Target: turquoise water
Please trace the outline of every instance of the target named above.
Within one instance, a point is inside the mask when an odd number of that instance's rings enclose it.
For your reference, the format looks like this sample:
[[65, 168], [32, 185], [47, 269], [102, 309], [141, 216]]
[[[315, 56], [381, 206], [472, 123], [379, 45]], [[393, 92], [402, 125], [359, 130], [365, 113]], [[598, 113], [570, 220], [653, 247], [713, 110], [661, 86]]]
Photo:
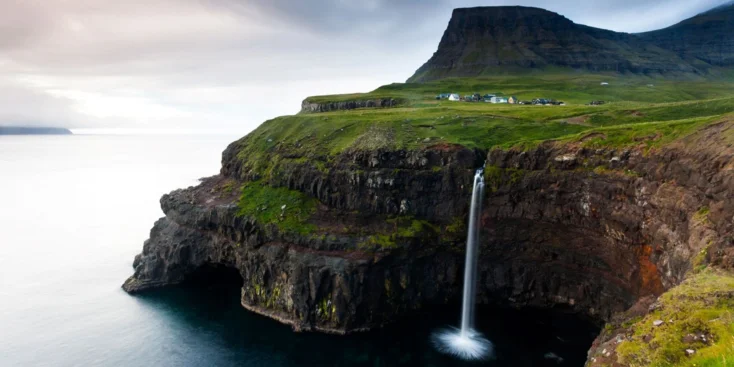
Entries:
[[[140, 250], [154, 221], [161, 216], [158, 197], [172, 189], [196, 184], [198, 178], [218, 172], [221, 151], [237, 136], [52, 136], [0, 137], [0, 335], [0, 366], [456, 366], [462, 363], [433, 351], [429, 333], [441, 327], [458, 324], [459, 304], [418, 313], [396, 325], [375, 332], [344, 337], [308, 333], [298, 334], [271, 320], [245, 311], [239, 306], [236, 286], [208, 287], [175, 287], [132, 297], [120, 290], [121, 283], [132, 273], [131, 260]], [[515, 366], [582, 366], [595, 329], [567, 315], [527, 311], [523, 312], [486, 308], [477, 308], [478, 328], [495, 344], [497, 360], [468, 365]], [[550, 352], [565, 358], [563, 363], [543, 357]]]

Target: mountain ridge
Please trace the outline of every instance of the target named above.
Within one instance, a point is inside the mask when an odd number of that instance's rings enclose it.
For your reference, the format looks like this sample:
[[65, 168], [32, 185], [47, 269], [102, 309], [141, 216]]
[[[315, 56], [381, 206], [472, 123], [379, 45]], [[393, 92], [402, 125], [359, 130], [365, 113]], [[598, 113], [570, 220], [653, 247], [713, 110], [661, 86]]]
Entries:
[[729, 36], [734, 29], [734, 1], [716, 7], [663, 29], [636, 34], [642, 39], [674, 52], [680, 57], [701, 68], [720, 67], [729, 67], [734, 66], [734, 40]]
[[[727, 62], [711, 63], [712, 59], [703, 57], [705, 50], [697, 50], [692, 53], [673, 46], [680, 32], [676, 25], [658, 31], [636, 34], [619, 32], [578, 24], [559, 14], [541, 8], [517, 6], [455, 8], [434, 55], [409, 78], [407, 82], [422, 82], [451, 77], [470, 77], [503, 73], [514, 73], [537, 70], [562, 69], [683, 78], [698, 78], [707, 76], [715, 67], [728, 66]], [[714, 19], [721, 13], [734, 8], [725, 6], [720, 10], [713, 9], [705, 15], [700, 14], [688, 19]], [[719, 36], [713, 40], [721, 45], [720, 54], [734, 52], [734, 44]], [[728, 26], [724, 24], [717, 27], [716, 34], [724, 33]], [[682, 31], [698, 34], [700, 30], [689, 27]], [[699, 35], [692, 40], [700, 40]]]

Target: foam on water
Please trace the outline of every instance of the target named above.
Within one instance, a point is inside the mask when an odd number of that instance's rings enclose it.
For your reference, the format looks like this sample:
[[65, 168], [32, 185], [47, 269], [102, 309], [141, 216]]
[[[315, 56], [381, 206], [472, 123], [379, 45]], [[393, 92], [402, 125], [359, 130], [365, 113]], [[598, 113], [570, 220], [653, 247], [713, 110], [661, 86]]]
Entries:
[[462, 332], [462, 330], [457, 328], [450, 328], [452, 329], [441, 330], [433, 334], [432, 340], [434, 345], [440, 352], [454, 356], [466, 360], [477, 360], [493, 358], [494, 354], [493, 344], [479, 333], [472, 329], [467, 330]]

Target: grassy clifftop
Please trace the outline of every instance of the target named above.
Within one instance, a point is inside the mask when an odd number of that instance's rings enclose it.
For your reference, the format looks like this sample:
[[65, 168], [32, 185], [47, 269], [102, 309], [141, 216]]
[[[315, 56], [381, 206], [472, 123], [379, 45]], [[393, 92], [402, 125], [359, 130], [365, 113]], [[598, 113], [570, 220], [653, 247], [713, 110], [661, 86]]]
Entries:
[[[366, 94], [314, 97], [309, 100], [333, 101], [360, 98], [394, 98], [409, 101], [406, 105], [394, 108], [359, 109], [278, 117], [267, 121], [239, 142], [241, 159], [248, 161], [251, 169], [266, 170], [274, 159], [284, 158], [326, 162], [329, 158], [348, 150], [415, 150], [439, 144], [457, 144], [470, 148], [489, 149], [494, 148], [531, 147], [548, 140], [579, 141], [592, 146], [623, 146], [634, 145], [661, 146], [689, 134], [706, 125], [721, 120], [734, 111], [734, 84], [722, 82], [670, 81], [636, 77], [615, 77], [599, 75], [550, 75], [545, 76], [499, 77], [472, 79], [449, 79], [423, 84], [391, 84]], [[567, 102], [566, 106], [545, 106], [494, 104], [479, 102], [455, 102], [434, 99], [437, 93], [499, 93], [516, 96], [520, 99], [550, 98]], [[592, 100], [605, 100], [606, 104], [599, 106], [586, 106]], [[600, 85], [603, 80], [610, 85]]]
[[[631, 76], [559, 72], [531, 73], [526, 72], [525, 75], [500, 75], [491, 77], [469, 78], [450, 78], [424, 83], [394, 83], [380, 87], [371, 92], [339, 95], [313, 96], [305, 98], [311, 102], [318, 103], [389, 98], [404, 100], [410, 105], [435, 104], [434, 96], [439, 93], [457, 93], [463, 95], [478, 92], [483, 93], [501, 93], [506, 96], [513, 95], [526, 100], [541, 97], [552, 98], [572, 103], [584, 104], [591, 100], [626, 101], [657, 103], [707, 99], [727, 96], [731, 95], [731, 84], [723, 82], [715, 83], [705, 80], [688, 81], [676, 80], [669, 80]], [[601, 82], [608, 82], [608, 86], [602, 86]]]

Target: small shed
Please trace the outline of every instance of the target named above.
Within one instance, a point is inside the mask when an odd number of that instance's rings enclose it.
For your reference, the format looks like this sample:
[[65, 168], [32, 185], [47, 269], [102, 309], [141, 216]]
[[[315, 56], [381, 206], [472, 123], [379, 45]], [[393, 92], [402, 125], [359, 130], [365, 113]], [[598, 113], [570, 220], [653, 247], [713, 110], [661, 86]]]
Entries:
[[448, 98], [449, 101], [460, 101], [460, 97], [459, 94], [452, 93]]
[[513, 96], [510, 96], [508, 99], [508, 103], [511, 104], [517, 104], [518, 102], [518, 101], [517, 97]]

